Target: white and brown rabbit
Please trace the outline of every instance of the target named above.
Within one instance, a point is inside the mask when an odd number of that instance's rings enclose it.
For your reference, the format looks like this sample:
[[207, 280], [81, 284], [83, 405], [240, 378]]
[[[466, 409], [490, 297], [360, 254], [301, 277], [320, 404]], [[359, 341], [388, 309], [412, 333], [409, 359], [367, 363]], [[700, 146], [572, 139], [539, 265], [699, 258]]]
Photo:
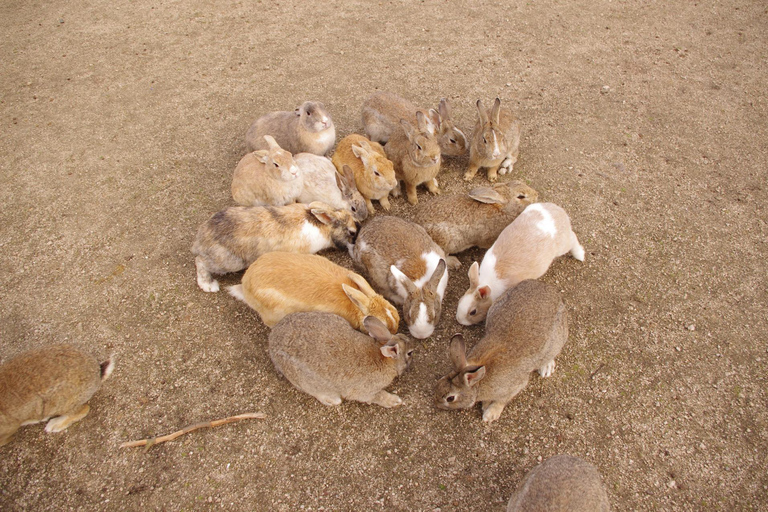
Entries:
[[235, 169], [231, 186], [231, 190], [234, 201], [239, 205], [246, 206], [262, 206], [267, 205], [280, 206], [296, 202], [304, 187], [302, 175], [291, 154], [280, 147], [271, 136], [265, 134], [264, 138], [270, 149], [256, 151], [249, 153], [242, 158]]
[[[475, 246], [486, 249], [492, 245], [504, 228], [508, 225], [530, 204], [538, 200], [538, 192], [519, 181], [500, 183], [490, 187], [479, 187], [472, 190], [467, 194], [455, 195], [442, 195], [425, 202], [421, 202], [414, 208], [413, 221], [423, 226], [432, 239], [444, 250], [447, 255], [456, 254]], [[450, 268], [457, 268], [461, 265], [456, 257], [448, 256], [448, 264]]]
[[319, 311], [337, 314], [345, 319], [356, 329], [364, 331], [363, 319], [367, 316], [372, 316], [382, 321], [393, 334], [397, 332], [400, 319], [396, 308], [383, 297], [375, 292], [363, 277], [318, 255], [297, 253], [271, 252], [260, 256], [247, 270], [243, 276], [241, 285], [232, 286], [228, 289], [233, 296], [245, 302], [258, 313], [265, 324], [271, 328], [288, 314], [304, 311]]
[[379, 144], [371, 141], [359, 134], [351, 134], [340, 140], [331, 159], [339, 172], [343, 172], [344, 167], [348, 166], [353, 172], [357, 188], [365, 199], [369, 214], [373, 215], [376, 212], [371, 200], [377, 200], [385, 210], [390, 210], [389, 194], [397, 185], [393, 164], [387, 157], [383, 147]]
[[[436, 178], [440, 170], [441, 160], [441, 151], [434, 134], [430, 132], [427, 118], [422, 112], [416, 112], [417, 123], [415, 127], [408, 121], [404, 119], [400, 120], [401, 130], [395, 130], [384, 147], [387, 156], [393, 163], [397, 180], [404, 182], [408, 202], [413, 205], [417, 204], [417, 186], [424, 184], [430, 193], [437, 195], [441, 192]], [[400, 186], [393, 188], [393, 195], [397, 197], [400, 193]]]
[[401, 398], [384, 390], [393, 380], [407, 369], [412, 359], [413, 348], [409, 339], [404, 335], [390, 333], [384, 324], [374, 317], [365, 317], [364, 323], [370, 337], [352, 328], [346, 320], [334, 314], [319, 312], [302, 312], [288, 315], [273, 328], [268, 339], [270, 356], [278, 372], [284, 376], [297, 388], [311, 395], [325, 405], [340, 405], [343, 399], [375, 404], [389, 408], [403, 404]]
[[520, 124], [509, 109], [501, 106], [501, 100], [497, 97], [493, 106], [487, 111], [483, 108], [481, 100], [477, 100], [478, 117], [470, 143], [470, 158], [469, 167], [464, 176], [464, 180], [468, 181], [472, 180], [480, 167], [487, 167], [487, 176], [489, 181], [493, 182], [497, 181], [497, 172], [502, 175], [511, 172], [519, 154]]
[[431, 124], [430, 131], [435, 134], [441, 149], [441, 153], [446, 156], [459, 156], [466, 153], [468, 146], [467, 139], [464, 133], [457, 128], [450, 115], [450, 108], [447, 98], [440, 99], [438, 110], [419, 108], [407, 100], [393, 93], [381, 91], [373, 94], [364, 102], [362, 110], [362, 118], [365, 131], [370, 138], [382, 144], [386, 143], [393, 132], [400, 129], [400, 119], [405, 119], [413, 124], [417, 123], [416, 112], [422, 112]]
[[307, 101], [293, 111], [278, 111], [267, 114], [254, 121], [247, 131], [245, 139], [248, 151], [265, 149], [263, 135], [271, 135], [281, 147], [293, 154], [305, 152], [321, 155], [326, 155], [332, 148], [335, 142], [335, 127], [330, 115], [321, 102]]
[[355, 240], [360, 225], [349, 210], [332, 208], [325, 203], [314, 202], [308, 205], [298, 203], [277, 207], [229, 207], [216, 213], [199, 227], [192, 249], [197, 271], [197, 282], [200, 288], [207, 292], [219, 292], [219, 284], [210, 274], [224, 274], [245, 269], [261, 255], [273, 251], [315, 253], [334, 246], [342, 250], [347, 249]]
[[45, 432], [59, 432], [85, 417], [89, 411], [88, 401], [112, 373], [114, 365], [114, 356], [101, 364], [93, 357], [70, 345], [53, 345], [20, 353], [0, 366], [0, 447], [8, 442], [20, 426], [47, 421]]
[[413, 338], [423, 339], [431, 336], [440, 317], [442, 301], [448, 281], [448, 273], [443, 250], [433, 242], [424, 229], [416, 224], [398, 217], [382, 216], [368, 221], [361, 229], [356, 242], [350, 253], [356, 265], [365, 269], [374, 288], [395, 304], [403, 306], [403, 317]]
[[452, 338], [449, 353], [455, 370], [438, 381], [435, 391], [435, 403], [441, 409], [466, 409], [482, 401], [483, 421], [490, 422], [498, 419], [505, 405], [527, 385], [531, 372], [537, 370], [542, 377], [549, 377], [554, 371], [555, 359], [568, 337], [567, 315], [565, 306], [556, 287], [534, 280], [526, 280], [502, 296], [489, 310], [484, 337], [467, 356], [463, 338], [459, 333]]
[[314, 201], [320, 201], [338, 209], [346, 208], [351, 211], [356, 220], [360, 222], [364, 221], [368, 215], [368, 211], [365, 199], [357, 189], [353, 172], [348, 166], [344, 166], [339, 174], [329, 158], [308, 153], [300, 153], [294, 156], [294, 160], [301, 170], [303, 181], [303, 189], [298, 198], [298, 202], [308, 204]]
[[610, 512], [610, 504], [598, 470], [594, 465], [577, 457], [563, 454], [550, 457], [528, 473], [508, 502], [507, 512]]
[[485, 254], [480, 265], [474, 262], [469, 269], [470, 286], [459, 302], [456, 315], [457, 321], [463, 325], [472, 325], [482, 321], [492, 303], [508, 289], [525, 279], [536, 279], [545, 273], [554, 259], [569, 252], [576, 260], [583, 261], [585, 255], [584, 251], [571, 227], [570, 219], [563, 209], [552, 203], [535, 203], [530, 205], [510, 224], [505, 228], [491, 247]]

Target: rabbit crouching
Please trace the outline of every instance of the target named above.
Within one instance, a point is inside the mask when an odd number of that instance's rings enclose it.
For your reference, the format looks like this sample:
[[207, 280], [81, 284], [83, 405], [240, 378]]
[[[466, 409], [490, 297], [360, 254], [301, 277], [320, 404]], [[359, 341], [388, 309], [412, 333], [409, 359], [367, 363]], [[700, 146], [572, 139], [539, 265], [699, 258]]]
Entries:
[[519, 153], [520, 127], [519, 122], [508, 108], [502, 107], [500, 99], [496, 98], [493, 106], [487, 111], [483, 108], [481, 100], [477, 100], [478, 117], [470, 143], [470, 158], [469, 167], [464, 176], [464, 180], [468, 181], [472, 180], [480, 167], [488, 167], [487, 176], [489, 181], [493, 182], [497, 181], [497, 172], [502, 175], [512, 171], [513, 165], [517, 161]]
[[5, 445], [20, 426], [49, 420], [45, 428], [46, 432], [61, 432], [88, 414], [90, 408], [86, 403], [100, 387], [101, 383], [111, 375], [113, 368], [113, 357], [101, 364], [96, 359], [69, 345], [53, 345], [21, 353], [0, 366], [0, 446]]
[[568, 337], [567, 313], [558, 291], [554, 286], [534, 280], [527, 280], [510, 290], [489, 309], [486, 325], [485, 335], [467, 356], [463, 339], [460, 334], [453, 336], [450, 347], [450, 357], [455, 370], [438, 381], [435, 391], [435, 403], [441, 409], [463, 409], [471, 407], [477, 402], [482, 402], [484, 422], [491, 422], [498, 419], [505, 405], [527, 385], [531, 371], [537, 370], [542, 377], [549, 377], [555, 369], [555, 359]]
[[383, 147], [379, 144], [371, 141], [359, 134], [350, 134], [340, 141], [331, 159], [338, 172], [345, 173], [344, 168], [348, 166], [352, 170], [357, 188], [365, 199], [369, 214], [375, 214], [375, 209], [371, 200], [376, 199], [386, 211], [390, 209], [389, 194], [397, 185], [393, 164], [387, 157]]
[[301, 173], [291, 154], [280, 147], [270, 135], [263, 137], [268, 143], [270, 149], [255, 151], [244, 156], [238, 164], [234, 172], [231, 186], [231, 190], [234, 201], [239, 205], [246, 206], [255, 206], [268, 205], [279, 206], [296, 202], [304, 187]]
[[254, 121], [247, 131], [245, 139], [248, 152], [266, 148], [263, 139], [263, 135], [271, 135], [281, 147], [293, 154], [307, 152], [322, 156], [328, 153], [335, 143], [335, 126], [329, 114], [321, 102], [306, 101], [294, 111], [278, 111], [267, 114]]
[[320, 201], [338, 209], [349, 209], [357, 221], [362, 222], [368, 217], [368, 211], [365, 199], [360, 193], [357, 188], [352, 170], [347, 166], [343, 166], [341, 174], [337, 171], [330, 159], [309, 153], [300, 153], [293, 158], [301, 170], [303, 181], [303, 189], [298, 198], [298, 202], [308, 204], [314, 201]]

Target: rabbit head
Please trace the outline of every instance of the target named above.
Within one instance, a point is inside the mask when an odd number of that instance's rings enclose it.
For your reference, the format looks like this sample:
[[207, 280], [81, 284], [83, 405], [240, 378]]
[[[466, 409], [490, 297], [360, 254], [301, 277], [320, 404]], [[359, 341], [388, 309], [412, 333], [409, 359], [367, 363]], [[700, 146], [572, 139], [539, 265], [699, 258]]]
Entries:
[[446, 263], [444, 259], [440, 259], [429, 281], [420, 288], [407, 276], [394, 265], [390, 266], [390, 271], [397, 281], [402, 285], [406, 292], [406, 296], [403, 306], [403, 316], [412, 336], [418, 339], [425, 339], [433, 334], [435, 326], [440, 319], [442, 295], [438, 290], [441, 281], [446, 271]]
[[459, 323], [466, 326], [477, 324], [485, 319], [488, 311], [492, 304], [491, 291], [490, 286], [486, 285], [479, 287], [479, 264], [474, 261], [468, 272], [470, 282], [470, 286], [458, 303], [456, 318]]
[[410, 365], [412, 360], [414, 350], [412, 342], [405, 335], [399, 334], [392, 334], [387, 328], [379, 319], [372, 316], [366, 316], [363, 321], [364, 326], [371, 337], [375, 340], [380, 343], [380, 351], [383, 356], [394, 360], [396, 370], [398, 375], [402, 375]]
[[324, 106], [321, 102], [305, 101], [300, 107], [296, 109], [296, 115], [300, 117], [300, 121], [305, 128], [311, 132], [320, 132], [332, 126], [333, 122], [330, 115], [326, 110]]
[[468, 142], [464, 133], [456, 127], [450, 116], [450, 108], [447, 99], [443, 98], [440, 101], [438, 108], [439, 113], [437, 119], [437, 140], [443, 154], [449, 156], [459, 156], [465, 154], [468, 148]]
[[264, 139], [270, 147], [266, 150], [255, 151], [255, 154], [260, 162], [265, 165], [265, 168], [278, 174], [281, 180], [286, 181], [291, 181], [300, 177], [300, 169], [295, 163], [291, 153], [282, 149], [271, 135], [264, 135]]
[[394, 188], [397, 184], [393, 163], [385, 156], [374, 150], [367, 141], [361, 140], [356, 144], [351, 145], [351, 149], [355, 157], [359, 158], [362, 162], [365, 169], [365, 179], [370, 189], [378, 191], [388, 191]]
[[440, 158], [441, 150], [435, 137], [430, 130], [430, 120], [420, 111], [416, 113], [417, 123], [417, 127], [413, 127], [411, 123], [405, 119], [401, 119], [400, 123], [410, 143], [408, 147], [408, 154], [413, 164], [419, 167], [426, 167], [435, 165], [440, 163]]
[[501, 158], [506, 154], [507, 148], [507, 143], [505, 134], [499, 125], [499, 117], [501, 102], [497, 97], [489, 112], [485, 110], [482, 104], [482, 101], [478, 99], [477, 106], [479, 117], [477, 133], [473, 134], [473, 142], [477, 155], [484, 160], [497, 160]]
[[486, 374], [485, 366], [467, 365], [465, 343], [462, 334], [457, 334], [452, 337], [449, 352], [450, 358], [454, 367], [453, 371], [439, 380], [436, 385], [434, 395], [435, 405], [439, 408], [447, 410], [469, 408], [475, 404], [479, 389], [478, 384]]
[[393, 334], [396, 334], [399, 326], [400, 318], [398, 311], [392, 304], [374, 290], [363, 277], [351, 271], [347, 276], [357, 285], [358, 289], [342, 284], [344, 292], [350, 300], [360, 311], [363, 315], [373, 317], [385, 323], [387, 330]]
[[309, 209], [308, 220], [311, 222], [319, 222], [330, 227], [330, 236], [331, 240], [336, 247], [341, 250], [346, 250], [355, 243], [361, 224], [356, 221], [351, 211], [344, 209], [335, 209], [324, 203], [316, 201], [309, 204]]
[[343, 165], [343, 175], [337, 172], [335, 175], [337, 185], [342, 194], [343, 199], [349, 204], [349, 208], [356, 220], [360, 222], [364, 221], [369, 215], [365, 199], [359, 191], [356, 185], [353, 170], [347, 165]]

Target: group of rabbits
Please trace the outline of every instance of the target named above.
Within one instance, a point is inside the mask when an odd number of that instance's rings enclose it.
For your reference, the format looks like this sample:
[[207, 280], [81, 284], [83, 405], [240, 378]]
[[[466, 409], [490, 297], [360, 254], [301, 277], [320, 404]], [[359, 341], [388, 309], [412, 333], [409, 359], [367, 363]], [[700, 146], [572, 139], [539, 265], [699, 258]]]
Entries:
[[[434, 405], [444, 409], [468, 408], [481, 401], [484, 422], [496, 421], [507, 403], [526, 385], [533, 370], [548, 378], [568, 334], [566, 308], [556, 287], [537, 281], [556, 257], [569, 253], [582, 262], [585, 256], [564, 210], [553, 203], [537, 203], [538, 192], [520, 182], [496, 183], [498, 176], [510, 172], [519, 155], [520, 125], [498, 98], [488, 110], [477, 100], [478, 118], [470, 139], [451, 121], [449, 101], [442, 99], [437, 109], [421, 109], [393, 93], [377, 92], [364, 101], [361, 113], [366, 136], [353, 134], [340, 140], [331, 159], [326, 157], [336, 142], [335, 125], [322, 103], [307, 101], [294, 111], [274, 112], [258, 118], [246, 132], [247, 153], [234, 170], [231, 191], [237, 205], [220, 210], [199, 227], [193, 246], [198, 286], [207, 293], [220, 291], [214, 275], [246, 270], [240, 284], [229, 287], [229, 292], [255, 310], [270, 330], [268, 352], [278, 372], [300, 389], [327, 405], [339, 405], [344, 398], [393, 408], [403, 401], [384, 389], [412, 363], [413, 344], [408, 336], [398, 333], [401, 314], [413, 338], [430, 338], [440, 318], [449, 272], [461, 266], [454, 255], [475, 246], [488, 250], [479, 265], [476, 261], [469, 268], [470, 286], [458, 303], [455, 319], [465, 326], [485, 321], [485, 336], [468, 353], [461, 334], [453, 335], [448, 352], [454, 369], [436, 383]], [[57, 347], [49, 354], [61, 359], [59, 366], [82, 367], [83, 378], [62, 371], [62, 382], [77, 381], [80, 388], [54, 390], [72, 399], [54, 411], [49, 401], [31, 394], [15, 413], [1, 407], [0, 446], [20, 425], [53, 417], [46, 430], [62, 429], [87, 414], [86, 402], [112, 370], [111, 360], [100, 365], [89, 357], [71, 355], [72, 347]], [[463, 178], [469, 182], [484, 167], [491, 185], [474, 188], [466, 195], [440, 195], [438, 180], [442, 156], [461, 156], [469, 150], [469, 167]], [[23, 357], [47, 357], [44, 353], [29, 353], [0, 367], [0, 398], [20, 384], [14, 373], [33, 363]], [[390, 210], [389, 195], [400, 197], [402, 182], [407, 202], [414, 206], [413, 221], [375, 213], [374, 199], [385, 210]], [[346, 251], [366, 278], [315, 253], [332, 247]], [[572, 470], [578, 475], [596, 474], [594, 467], [578, 459], [552, 462], [561, 476]], [[526, 510], [522, 487], [508, 510]], [[416, 190], [420, 184], [437, 197], [419, 203]], [[537, 468], [526, 479], [536, 481], [536, 471], [550, 479], [546, 470]]]

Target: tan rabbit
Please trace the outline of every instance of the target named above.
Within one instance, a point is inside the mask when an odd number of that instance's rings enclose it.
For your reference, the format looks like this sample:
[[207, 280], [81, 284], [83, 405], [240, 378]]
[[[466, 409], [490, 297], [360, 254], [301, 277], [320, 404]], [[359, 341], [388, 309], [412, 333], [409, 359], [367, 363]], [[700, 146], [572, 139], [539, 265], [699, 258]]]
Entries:
[[570, 219], [563, 209], [552, 203], [535, 203], [530, 205], [510, 224], [505, 228], [491, 247], [485, 254], [480, 265], [474, 262], [469, 269], [470, 286], [459, 301], [456, 317], [458, 322], [464, 325], [472, 325], [482, 321], [492, 303], [508, 289], [525, 279], [536, 279], [545, 273], [554, 259], [569, 252], [576, 260], [583, 261], [585, 255], [584, 251], [571, 227]]
[[363, 319], [367, 316], [372, 316], [382, 321], [393, 334], [397, 332], [400, 319], [396, 308], [383, 297], [375, 292], [363, 277], [318, 255], [278, 252], [271, 252], [261, 256], [250, 266], [243, 276], [241, 284], [228, 288], [232, 295], [245, 302], [258, 313], [265, 324], [271, 328], [288, 314], [303, 311], [321, 311], [336, 314], [346, 319], [355, 329], [364, 330]]
[[556, 455], [546, 460], [528, 473], [508, 502], [507, 512], [610, 512], [609, 500], [600, 475], [595, 466], [577, 457], [566, 455]]
[[114, 356], [100, 364], [96, 359], [69, 345], [53, 345], [21, 353], [0, 366], [0, 446], [9, 442], [12, 436], [20, 426], [47, 421], [45, 432], [59, 432], [85, 417], [90, 409], [86, 403], [112, 373], [114, 365]]
[[281, 147], [293, 154], [305, 152], [321, 155], [326, 155], [332, 148], [335, 142], [335, 127], [330, 115], [321, 102], [306, 101], [293, 112], [285, 111], [278, 111], [267, 114], [254, 121], [247, 131], [245, 140], [248, 151], [266, 149], [263, 138], [264, 135], [271, 135]]
[[429, 130], [436, 136], [442, 154], [448, 156], [459, 156], [465, 154], [468, 147], [466, 135], [457, 128], [451, 118], [448, 100], [444, 98], [440, 100], [438, 111], [418, 108], [409, 101], [395, 94], [381, 91], [373, 94], [363, 103], [362, 116], [363, 124], [367, 135], [373, 140], [383, 144], [387, 142], [393, 132], [400, 129], [400, 119], [405, 119], [413, 124], [417, 124], [416, 112], [421, 112], [427, 117]]
[[[441, 158], [440, 148], [434, 135], [429, 131], [427, 117], [422, 113], [417, 111], [417, 128], [403, 118], [400, 122], [403, 130], [395, 130], [384, 148], [387, 156], [393, 163], [397, 180], [405, 183], [407, 201], [414, 206], [418, 201], [416, 187], [421, 184], [425, 184], [430, 193], [437, 195], [441, 192], [436, 178], [440, 170]], [[400, 195], [400, 186], [393, 188], [393, 193], [396, 197]]]
[[369, 215], [376, 213], [371, 200], [376, 199], [386, 211], [390, 209], [389, 194], [397, 185], [393, 163], [387, 158], [384, 150], [380, 144], [373, 142], [358, 134], [350, 134], [339, 142], [332, 158], [333, 163], [338, 171], [342, 174], [344, 166], [349, 166], [353, 172], [356, 186], [365, 199]]
[[366, 270], [373, 286], [392, 302], [403, 306], [403, 317], [413, 337], [423, 339], [431, 336], [440, 317], [442, 300], [447, 286], [448, 278], [444, 252], [431, 239], [423, 228], [414, 223], [398, 217], [382, 216], [368, 221], [361, 229], [356, 243], [350, 252], [355, 264]]
[[[423, 226], [432, 239], [448, 254], [456, 254], [475, 246], [487, 249], [492, 245], [505, 227], [510, 223], [530, 204], [538, 200], [538, 192], [519, 181], [514, 181], [489, 187], [479, 187], [472, 190], [467, 194], [457, 195], [443, 195], [418, 204], [414, 209], [413, 221]], [[448, 255], [448, 264], [450, 268], [458, 268], [460, 264], [457, 258]]]
[[207, 292], [218, 292], [219, 284], [210, 274], [222, 274], [245, 269], [261, 255], [273, 251], [315, 253], [334, 246], [342, 250], [346, 249], [355, 241], [359, 226], [349, 210], [332, 208], [325, 203], [315, 202], [308, 205], [298, 203], [279, 207], [230, 207], [220, 211], [199, 227], [192, 249], [195, 259], [198, 287]]
[[348, 166], [344, 166], [339, 174], [329, 158], [308, 153], [300, 153], [294, 156], [294, 160], [301, 170], [303, 182], [303, 189], [298, 198], [298, 202], [308, 204], [314, 201], [320, 201], [338, 209], [347, 209], [351, 211], [355, 219], [359, 222], [363, 221], [369, 216], [365, 198], [361, 195], [356, 186], [353, 172]]
[[268, 339], [270, 356], [278, 372], [285, 376], [295, 387], [313, 396], [325, 405], [340, 405], [343, 399], [375, 404], [385, 407], [394, 407], [402, 404], [401, 398], [384, 390], [393, 380], [407, 369], [412, 359], [413, 349], [410, 340], [404, 335], [390, 333], [384, 324], [374, 317], [365, 317], [364, 324], [371, 337], [354, 330], [347, 321], [337, 315], [319, 312], [303, 312], [288, 315], [273, 328]]
[[231, 188], [233, 198], [238, 205], [247, 206], [260, 206], [267, 205], [280, 206], [296, 202], [304, 187], [301, 173], [291, 154], [280, 147], [271, 136], [267, 135], [263, 137], [269, 146], [268, 150], [255, 151], [244, 156], [238, 164], [234, 172]]
[[469, 167], [464, 176], [464, 180], [468, 181], [472, 180], [480, 167], [487, 167], [487, 176], [489, 181], [493, 182], [497, 181], [497, 172], [502, 175], [511, 172], [519, 154], [520, 126], [519, 122], [508, 108], [501, 106], [501, 100], [497, 97], [494, 104], [488, 112], [483, 108], [481, 100], [477, 100], [478, 117], [470, 143], [470, 158]]
[[482, 402], [484, 422], [491, 422], [498, 419], [505, 405], [527, 385], [531, 371], [537, 370], [542, 377], [549, 377], [554, 371], [556, 358], [567, 339], [568, 331], [566, 310], [556, 287], [534, 280], [526, 280], [507, 292], [489, 309], [484, 338], [466, 355], [463, 338], [459, 333], [452, 338], [449, 354], [455, 370], [438, 381], [435, 391], [435, 403], [441, 409], [465, 409], [471, 407], [477, 402]]

